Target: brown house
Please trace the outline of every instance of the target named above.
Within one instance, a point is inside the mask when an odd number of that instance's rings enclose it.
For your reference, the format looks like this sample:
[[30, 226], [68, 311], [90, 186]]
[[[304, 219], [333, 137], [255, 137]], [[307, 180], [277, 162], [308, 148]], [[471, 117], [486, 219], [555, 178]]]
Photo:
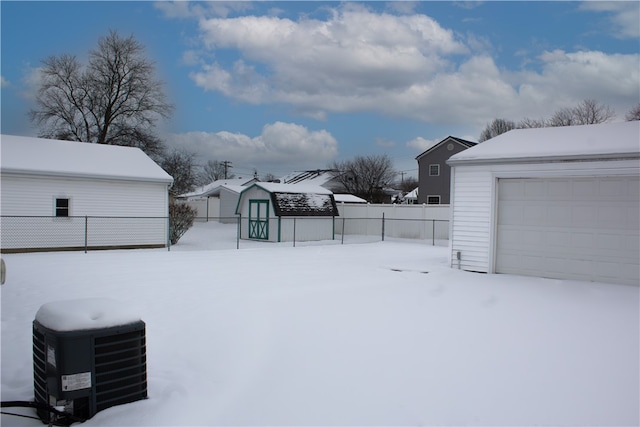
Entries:
[[477, 143], [450, 136], [448, 136], [416, 157], [418, 164], [418, 179], [419, 183], [417, 204], [450, 204], [450, 188], [451, 168], [446, 163], [449, 157], [477, 144]]

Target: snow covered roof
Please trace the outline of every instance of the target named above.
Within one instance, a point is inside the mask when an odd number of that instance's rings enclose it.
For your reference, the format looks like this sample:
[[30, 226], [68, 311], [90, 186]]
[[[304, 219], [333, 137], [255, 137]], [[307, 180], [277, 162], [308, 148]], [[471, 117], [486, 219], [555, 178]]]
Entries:
[[366, 200], [351, 194], [334, 194], [334, 198], [337, 203], [367, 203], [367, 201]]
[[623, 158], [640, 158], [640, 121], [623, 122], [576, 126], [518, 129], [507, 132], [452, 156], [447, 162], [452, 165], [475, 163], [515, 162], [527, 162], [551, 160]]
[[0, 135], [0, 170], [4, 173], [9, 173], [33, 175], [108, 179], [161, 182], [169, 184], [173, 182], [173, 178], [139, 148], [47, 139], [9, 135]]
[[404, 198], [406, 199], [417, 200], [418, 197], [419, 187], [418, 187], [413, 190], [405, 195]]
[[301, 183], [317, 185], [322, 185], [328, 182], [335, 177], [335, 171], [331, 170], [312, 170], [310, 171], [294, 172], [280, 178], [279, 181], [280, 183], [289, 184], [297, 184]]
[[319, 185], [309, 184], [286, 184], [267, 182], [258, 182], [253, 184], [258, 186], [269, 192], [292, 193], [304, 193], [327, 194], [333, 194], [331, 191]]
[[[257, 182], [244, 190], [241, 194], [254, 187], [258, 187], [270, 193], [272, 203], [277, 216], [339, 216], [333, 193], [329, 190], [321, 186], [308, 184], [291, 184], [269, 183]], [[237, 212], [240, 208], [241, 201], [239, 201]]]
[[250, 178], [246, 178], [238, 177], [240, 178], [235, 178], [216, 180], [203, 186], [197, 188], [191, 192], [179, 195], [178, 198], [194, 198], [218, 195], [221, 187], [225, 187], [239, 193], [243, 190], [245, 186], [257, 181], [257, 179], [252, 177]]

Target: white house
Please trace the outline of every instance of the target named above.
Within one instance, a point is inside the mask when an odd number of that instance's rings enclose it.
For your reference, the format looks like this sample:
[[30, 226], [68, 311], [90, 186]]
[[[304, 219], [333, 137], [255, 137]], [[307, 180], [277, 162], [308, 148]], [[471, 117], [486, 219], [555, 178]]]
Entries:
[[316, 185], [267, 183], [257, 182], [249, 186], [241, 192], [236, 210], [236, 214], [240, 215], [240, 237], [244, 239], [251, 239], [275, 242], [302, 241], [312, 241], [333, 239], [335, 235], [335, 217], [339, 215], [336, 203], [331, 191]]
[[168, 224], [168, 189], [174, 180], [140, 149], [136, 148], [6, 135], [1, 135], [0, 142], [1, 205], [0, 209], [2, 230], [0, 244], [2, 252], [29, 250], [51, 250], [93, 248], [162, 247], [167, 244]]
[[197, 220], [205, 220], [214, 219], [223, 223], [236, 223], [237, 219], [235, 212], [240, 192], [249, 185], [259, 180], [256, 178], [245, 178], [239, 177], [237, 178], [223, 179], [214, 181], [191, 192], [180, 195], [176, 198], [184, 200], [190, 206], [197, 210]]
[[451, 181], [452, 191], [450, 233], [451, 267], [486, 273], [503, 273], [638, 285], [640, 270], [640, 121], [564, 127], [513, 130], [452, 156], [448, 162], [453, 168]]

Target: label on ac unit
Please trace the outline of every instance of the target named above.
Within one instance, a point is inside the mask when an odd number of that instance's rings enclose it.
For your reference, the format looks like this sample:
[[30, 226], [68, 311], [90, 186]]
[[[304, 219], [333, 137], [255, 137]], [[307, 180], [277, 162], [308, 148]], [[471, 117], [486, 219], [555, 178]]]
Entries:
[[62, 375], [61, 377], [62, 391], [72, 391], [79, 390], [91, 387], [91, 372], [86, 372], [70, 375]]

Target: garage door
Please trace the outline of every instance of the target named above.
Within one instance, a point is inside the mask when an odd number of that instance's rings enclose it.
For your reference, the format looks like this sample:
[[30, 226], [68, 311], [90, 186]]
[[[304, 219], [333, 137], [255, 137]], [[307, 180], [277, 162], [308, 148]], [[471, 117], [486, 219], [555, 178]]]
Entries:
[[595, 177], [552, 179], [499, 179], [496, 259], [495, 272], [502, 273], [640, 285], [640, 181], [638, 176], [622, 176], [618, 177]]

